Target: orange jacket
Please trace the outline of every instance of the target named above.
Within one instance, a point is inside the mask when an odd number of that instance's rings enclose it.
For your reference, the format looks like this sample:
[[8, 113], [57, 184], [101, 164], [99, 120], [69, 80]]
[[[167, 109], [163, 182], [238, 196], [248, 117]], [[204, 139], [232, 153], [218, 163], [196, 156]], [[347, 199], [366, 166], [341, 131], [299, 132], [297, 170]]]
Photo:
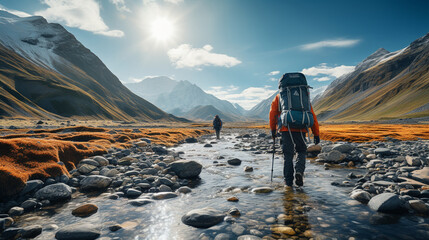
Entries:
[[[275, 130], [277, 129], [278, 119], [281, 113], [279, 110], [279, 94], [277, 94], [275, 98], [272, 102], [270, 111], [269, 116], [270, 126], [271, 130]], [[314, 123], [312, 127], [311, 128], [314, 135], [315, 136], [319, 136], [319, 126], [316, 115], [313, 110], [312, 105], [311, 107], [311, 111], [313, 115], [314, 119]], [[307, 132], [307, 130], [305, 129], [297, 129], [291, 128], [292, 133], [293, 132]], [[288, 128], [284, 126], [279, 130], [282, 131], [288, 131]]]

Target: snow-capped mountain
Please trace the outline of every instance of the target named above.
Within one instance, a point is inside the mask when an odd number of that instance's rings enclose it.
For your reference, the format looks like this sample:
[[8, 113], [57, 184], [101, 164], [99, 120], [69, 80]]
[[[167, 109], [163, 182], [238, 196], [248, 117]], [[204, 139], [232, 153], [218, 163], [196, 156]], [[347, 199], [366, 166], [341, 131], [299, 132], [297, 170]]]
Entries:
[[95, 54], [85, 47], [70, 33], [59, 24], [49, 23], [42, 17], [37, 16], [27, 17], [19, 17], [5, 11], [0, 11], [0, 74], [1, 96], [0, 103], [2, 107], [1, 116], [52, 117], [78, 117], [104, 119], [129, 120], [133, 119], [148, 120], [160, 119], [175, 120], [176, 118], [164, 112], [148, 102], [129, 91]]
[[[214, 96], [205, 92], [198, 86], [187, 81], [177, 81], [170, 79], [167, 77], [159, 77], [155, 78], [149, 78], [137, 83], [124, 84], [128, 87], [135, 93], [144, 98], [150, 99], [151, 102], [165, 111], [178, 116], [189, 117], [196, 120], [188, 112], [198, 106], [212, 106], [226, 115], [231, 116], [231, 119], [240, 120], [245, 120], [242, 116], [240, 109], [235, 107], [233, 104], [225, 100], [221, 100]], [[156, 87], [163, 84], [168, 84], [169, 86], [164, 86], [160, 89], [155, 90]], [[153, 93], [150, 89], [154, 89]]]
[[319, 119], [324, 120], [342, 121], [349, 120], [373, 120], [399, 118], [409, 118], [429, 116], [429, 98], [427, 98], [429, 91], [429, 34], [427, 34], [411, 43], [408, 47], [391, 53], [384, 49], [379, 49], [357, 65], [354, 71], [346, 75], [342, 76], [330, 84], [322, 96], [315, 101], [314, 107]]

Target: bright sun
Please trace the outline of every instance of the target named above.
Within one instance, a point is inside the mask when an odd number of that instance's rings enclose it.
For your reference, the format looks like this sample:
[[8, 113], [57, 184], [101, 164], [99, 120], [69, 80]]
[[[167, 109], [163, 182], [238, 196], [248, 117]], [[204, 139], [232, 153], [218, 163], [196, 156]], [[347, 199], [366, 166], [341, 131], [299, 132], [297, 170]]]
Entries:
[[175, 27], [173, 23], [173, 22], [166, 18], [157, 18], [151, 25], [151, 29], [152, 37], [159, 41], [166, 41], [170, 40], [174, 37], [175, 31]]

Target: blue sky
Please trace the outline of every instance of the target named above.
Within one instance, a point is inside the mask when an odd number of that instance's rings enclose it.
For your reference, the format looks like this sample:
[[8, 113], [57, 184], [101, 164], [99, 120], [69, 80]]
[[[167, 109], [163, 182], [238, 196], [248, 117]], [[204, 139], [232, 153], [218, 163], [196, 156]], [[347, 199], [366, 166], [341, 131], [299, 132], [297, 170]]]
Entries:
[[196, 84], [206, 91], [219, 97], [239, 104], [248, 109], [269, 96], [277, 89], [277, 79], [285, 72], [306, 72], [309, 83], [317, 92], [325, 87], [338, 76], [353, 70], [353, 67], [379, 48], [383, 47], [389, 51], [396, 51], [407, 46], [416, 39], [429, 32], [429, 1], [425, 0], [341, 1], [263, 0], [0, 0], [0, 8], [24, 12], [33, 15], [42, 15], [50, 22], [58, 22], [67, 28], [76, 38], [97, 55], [122, 82], [131, 82], [141, 80], [148, 76], [169, 76], [177, 80], [187, 80]]

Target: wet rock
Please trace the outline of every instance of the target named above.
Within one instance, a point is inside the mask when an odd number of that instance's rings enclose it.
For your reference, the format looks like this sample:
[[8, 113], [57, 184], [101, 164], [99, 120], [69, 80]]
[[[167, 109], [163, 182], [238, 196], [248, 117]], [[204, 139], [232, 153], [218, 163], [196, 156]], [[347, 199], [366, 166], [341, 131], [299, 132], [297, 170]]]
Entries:
[[176, 193], [168, 192], [160, 192], [162, 193], [157, 193], [153, 194], [152, 198], [156, 200], [160, 200], [174, 198], [178, 196]]
[[139, 197], [142, 193], [142, 192], [136, 189], [130, 188], [129, 188], [126, 193], [126, 196], [129, 198], [135, 198]]
[[410, 200], [409, 203], [410, 207], [415, 211], [419, 213], [427, 213], [428, 211], [429, 210], [427, 205], [421, 200]]
[[343, 158], [342, 157], [342, 153], [338, 151], [334, 150], [327, 153], [320, 153], [318, 156], [318, 158], [322, 159], [329, 162], [339, 163]]
[[274, 190], [272, 188], [268, 187], [260, 187], [252, 189], [252, 192], [257, 194], [264, 193], [270, 193]]
[[21, 205], [21, 206], [25, 211], [29, 211], [34, 210], [37, 206], [37, 202], [34, 200], [28, 200], [24, 201]]
[[419, 197], [420, 195], [420, 191], [416, 189], [404, 189], [406, 190], [401, 190], [400, 193], [400, 195], [406, 195], [414, 197]]
[[138, 141], [140, 142], [136, 142], [135, 145], [139, 147], [144, 147], [148, 146], [148, 143], [145, 141]]
[[78, 165], [81, 166], [86, 164], [91, 165], [97, 167], [101, 166], [100, 165], [96, 160], [92, 159], [84, 159], [80, 161]]
[[374, 150], [374, 153], [377, 155], [384, 156], [388, 156], [392, 154], [392, 151], [390, 149], [386, 148], [378, 148]]
[[346, 153], [347, 154], [354, 150], [354, 146], [348, 143], [340, 143], [338, 144], [334, 144], [332, 150], [334, 150], [338, 151], [342, 153]]
[[159, 191], [162, 192], [172, 192], [172, 189], [166, 185], [162, 184], [163, 185], [159, 186]]
[[111, 225], [108, 227], [111, 232], [115, 232], [123, 228], [122, 227], [122, 226], [118, 224], [114, 224], [112, 225]]
[[253, 170], [253, 167], [249, 166], [245, 166], [244, 171], [247, 172], [253, 172], [254, 168]]
[[100, 166], [107, 166], [109, 163], [109, 161], [105, 158], [102, 156], [95, 156], [93, 159], [98, 162]]
[[238, 235], [242, 235], [244, 233], [245, 229], [246, 228], [241, 225], [237, 224], [232, 224], [231, 226], [231, 230], [234, 234]]
[[365, 204], [369, 202], [371, 198], [371, 195], [366, 191], [358, 189], [359, 190], [354, 190], [351, 194], [351, 198], [352, 198], [360, 202], [365, 203]]
[[126, 156], [128, 157], [124, 157], [118, 160], [118, 165], [128, 166], [135, 162], [139, 162], [137, 161], [139, 160], [132, 157], [130, 157]]
[[190, 179], [198, 177], [201, 172], [202, 168], [201, 164], [195, 161], [189, 160], [180, 160], [174, 162], [170, 164], [170, 170], [171, 170], [177, 174], [180, 178], [183, 178]]
[[142, 170], [141, 169], [141, 174], [146, 175], [156, 175], [158, 172], [158, 170], [154, 168], [146, 168]]
[[14, 224], [14, 220], [10, 217], [3, 217], [5, 218], [0, 218], [0, 232], [6, 228], [9, 227]]
[[412, 171], [410, 176], [411, 178], [420, 182], [422, 182], [426, 184], [429, 184], [429, 167], [424, 167], [423, 169]]
[[236, 197], [234, 196], [229, 198], [228, 197], [227, 201], [233, 202], [237, 202], [240, 200]]
[[94, 204], [85, 204], [83, 205], [78, 207], [72, 211], [72, 215], [79, 217], [86, 217], [90, 216], [94, 214], [98, 211], [98, 207]]
[[368, 203], [368, 205], [372, 210], [380, 212], [389, 213], [401, 212], [404, 211], [404, 202], [400, 199], [398, 195], [391, 193], [383, 193], [371, 198], [371, 199]]
[[154, 203], [154, 201], [149, 199], [135, 199], [137, 200], [132, 200], [127, 203], [131, 204], [133, 206], [142, 206], [147, 204]]
[[66, 226], [62, 228], [55, 234], [55, 238], [59, 240], [83, 240], [81, 239], [90, 240], [95, 239], [99, 237], [100, 235], [100, 228], [97, 226], [92, 224], [86, 223], [76, 223], [78, 224], [74, 224]]
[[190, 188], [186, 186], [183, 186], [176, 190], [179, 194], [180, 193], [186, 194], [192, 192], [191, 188]]
[[[314, 235], [313, 231], [311, 230], [306, 230], [303, 234], [304, 236], [308, 238], [312, 238]], [[348, 239], [350, 240], [350, 238]]]
[[234, 239], [232, 235], [225, 233], [220, 233], [219, 235], [218, 233], [214, 239], [215, 240], [232, 240]]
[[45, 187], [41, 189], [36, 192], [35, 197], [40, 200], [49, 200], [50, 202], [54, 202], [66, 200], [70, 199], [72, 194], [72, 190], [71, 187], [63, 183], [57, 183]]
[[17, 239], [19, 236], [22, 229], [20, 228], [12, 227], [14, 228], [9, 228], [3, 231], [3, 233], [1, 235], [1, 239], [8, 239], [6, 240], [13, 239]]
[[408, 165], [411, 166], [420, 166], [421, 163], [419, 159], [415, 157], [410, 156], [406, 156], [405, 158]]
[[239, 212], [238, 208], [234, 207], [235, 208], [231, 208], [228, 212], [231, 216], [237, 217], [241, 215], [240, 210]]
[[236, 222], [235, 218], [231, 216], [227, 215], [229, 216], [225, 216], [224, 221], [231, 224]]
[[227, 159], [227, 163], [231, 165], [237, 166], [241, 164], [242, 161], [240, 159], [236, 158], [228, 160]]
[[195, 138], [191, 137], [190, 138], [186, 138], [185, 141], [187, 143], [196, 143], [199, 141]]
[[249, 231], [251, 235], [260, 236], [264, 235], [263, 234], [263, 233], [255, 229], [250, 229]]
[[79, 173], [83, 174], [87, 174], [95, 170], [97, 167], [93, 165], [87, 164], [82, 164], [78, 169]]
[[168, 154], [168, 150], [164, 149], [166, 148], [156, 146], [154, 147], [152, 147], [152, 151], [157, 154], [160, 155], [164, 155]]
[[103, 190], [105, 189], [111, 184], [112, 180], [111, 178], [99, 175], [94, 175], [86, 177], [81, 181], [81, 185], [80, 188], [82, 191]]
[[272, 231], [275, 233], [285, 234], [290, 235], [295, 235], [296, 233], [293, 228], [285, 226], [279, 226], [277, 227], [272, 227], [271, 230]]
[[225, 214], [215, 209], [211, 208], [203, 208], [199, 209], [195, 209], [190, 211], [184, 215], [181, 219], [184, 224], [195, 227], [200, 228], [208, 228], [217, 224], [223, 221]]
[[240, 236], [236, 239], [239, 240], [262, 240], [262, 238], [252, 235], [243, 235], [241, 236]]
[[212, 147], [212, 144], [205, 144], [204, 147], [207, 148]]
[[8, 213], [10, 217], [18, 216], [22, 215], [24, 212], [24, 208], [20, 207], [12, 207], [9, 211]]
[[39, 180], [30, 180], [28, 181], [27, 181], [26, 185], [22, 191], [21, 191], [20, 195], [24, 195], [28, 193], [34, 192], [42, 188], [44, 185], [43, 181]]
[[20, 232], [22, 238], [34, 238], [41, 234], [42, 232], [42, 226], [38, 225], [32, 225], [30, 226], [24, 227]]

